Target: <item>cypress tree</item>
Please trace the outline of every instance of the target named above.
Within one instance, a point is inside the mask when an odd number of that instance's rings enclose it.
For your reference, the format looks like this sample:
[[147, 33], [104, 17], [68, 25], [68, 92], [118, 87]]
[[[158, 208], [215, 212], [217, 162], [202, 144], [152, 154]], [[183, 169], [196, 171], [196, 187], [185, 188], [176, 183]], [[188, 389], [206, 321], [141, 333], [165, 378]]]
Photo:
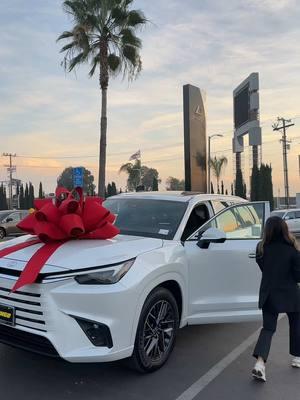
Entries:
[[107, 197], [113, 196], [112, 195], [112, 186], [109, 182], [107, 186]]
[[4, 189], [3, 184], [1, 184], [0, 189], [0, 210], [4, 210]]
[[226, 188], [225, 193], [227, 196], [228, 194], [228, 190]]
[[244, 198], [244, 190], [245, 190], [244, 186], [243, 177], [241, 169], [237, 169], [236, 173], [235, 188], [235, 195]]
[[27, 182], [25, 186], [24, 202], [25, 209], [29, 209], [30, 208], [29, 195], [29, 190]]
[[255, 164], [252, 169], [252, 173], [250, 183], [250, 197], [251, 201], [256, 201], [260, 199], [260, 172], [257, 166]]
[[115, 182], [112, 182], [111, 187], [111, 189], [112, 195], [116, 195], [117, 194], [117, 190]]
[[224, 194], [224, 183], [222, 179], [221, 184], [221, 194]]
[[34, 206], [34, 188], [31, 182], [29, 184], [29, 208], [33, 208]]
[[42, 182], [40, 182], [39, 185], [39, 195], [37, 196], [41, 199], [44, 198], [44, 194], [42, 184]]
[[214, 187], [212, 181], [211, 184], [211, 194], [214, 194]]
[[231, 184], [231, 194], [233, 197], [234, 193], [234, 186], [235, 185]]
[[24, 188], [23, 184], [20, 185], [19, 198], [19, 205], [20, 209], [25, 209], [25, 203], [24, 192]]

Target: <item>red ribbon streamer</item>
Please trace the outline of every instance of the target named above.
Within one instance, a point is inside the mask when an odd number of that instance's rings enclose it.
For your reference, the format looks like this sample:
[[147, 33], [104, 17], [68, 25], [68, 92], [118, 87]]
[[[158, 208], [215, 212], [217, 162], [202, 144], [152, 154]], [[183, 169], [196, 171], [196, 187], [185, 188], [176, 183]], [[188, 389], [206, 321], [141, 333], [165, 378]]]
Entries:
[[35, 200], [35, 205], [36, 211], [28, 216], [20, 222], [17, 226], [25, 232], [38, 236], [38, 239], [32, 240], [22, 243], [0, 250], [0, 258], [17, 251], [41, 242], [45, 243], [29, 260], [12, 290], [13, 292], [24, 286], [35, 282], [41, 270], [47, 261], [56, 250], [67, 241], [73, 239], [107, 239], [112, 238], [120, 232], [118, 228], [114, 226], [115, 216], [108, 210], [102, 206], [102, 200], [98, 197], [86, 197], [84, 201], [82, 188], [76, 188], [72, 193], [64, 188], [57, 188], [55, 204], [51, 199], [39, 199]]

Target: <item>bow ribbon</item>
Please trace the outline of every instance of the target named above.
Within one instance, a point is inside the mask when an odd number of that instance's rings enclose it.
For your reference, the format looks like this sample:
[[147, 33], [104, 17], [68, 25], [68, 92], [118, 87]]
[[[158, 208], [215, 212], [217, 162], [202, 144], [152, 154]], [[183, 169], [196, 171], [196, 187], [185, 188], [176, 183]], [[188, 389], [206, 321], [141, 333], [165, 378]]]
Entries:
[[36, 211], [30, 214], [16, 226], [29, 234], [36, 235], [39, 239], [32, 240], [0, 250], [0, 258], [14, 252], [35, 244], [44, 243], [33, 255], [27, 263], [19, 278], [12, 289], [13, 292], [24, 286], [35, 282], [41, 270], [47, 261], [56, 250], [67, 241], [77, 239], [110, 239], [117, 235], [120, 231], [113, 223], [116, 217], [102, 205], [103, 200], [98, 197], [89, 197], [83, 198], [83, 193], [81, 188], [76, 188], [71, 192], [64, 188], [60, 187], [56, 189], [56, 199], [36, 199], [34, 203]]

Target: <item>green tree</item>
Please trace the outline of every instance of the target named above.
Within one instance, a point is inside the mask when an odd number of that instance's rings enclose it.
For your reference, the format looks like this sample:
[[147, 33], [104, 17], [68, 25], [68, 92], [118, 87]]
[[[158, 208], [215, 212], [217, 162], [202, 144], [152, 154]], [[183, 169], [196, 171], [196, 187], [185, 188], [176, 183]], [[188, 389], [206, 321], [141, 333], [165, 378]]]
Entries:
[[141, 185], [143, 186], [145, 191], [152, 190], [153, 180], [155, 177], [160, 184], [159, 174], [157, 170], [153, 168], [150, 168], [146, 166], [141, 164], [140, 160], [135, 160], [134, 163], [129, 162], [122, 165], [119, 170], [119, 173], [123, 172], [127, 173], [128, 177], [127, 182], [127, 186], [129, 191], [135, 191], [138, 186]]
[[182, 178], [181, 180], [177, 178], [171, 176], [167, 178], [166, 183], [166, 190], [169, 191], [184, 191], [185, 189], [185, 182]]
[[144, 191], [148, 191], [152, 190], [153, 184], [153, 180], [155, 179], [157, 180], [157, 184], [161, 182], [158, 171], [154, 168], [150, 168], [146, 166], [142, 166], [141, 175], [141, 183], [144, 187]]
[[227, 158], [224, 156], [222, 156], [218, 158], [217, 157], [211, 158], [209, 161], [211, 170], [216, 178], [217, 182], [217, 186], [219, 189], [219, 184], [220, 178], [224, 169], [228, 162]]
[[231, 182], [231, 194], [233, 197], [234, 193], [234, 186]]
[[112, 196], [112, 187], [110, 183], [108, 183], [106, 191], [106, 197], [108, 197]]
[[6, 195], [6, 190], [3, 184], [3, 182], [0, 187], [0, 210], [6, 210], [8, 207]]
[[[67, 188], [68, 190], [72, 190], [74, 188], [73, 181], [73, 167], [68, 167], [63, 170], [63, 171], [59, 176], [57, 179], [57, 185], [60, 186]], [[87, 169], [83, 167], [83, 190], [86, 194], [91, 196], [94, 195], [95, 188], [94, 181], [94, 177], [91, 172]]]
[[57, 40], [68, 40], [67, 44], [61, 48], [61, 52], [65, 53], [63, 64], [66, 71], [71, 72], [75, 67], [88, 62], [91, 68], [89, 74], [90, 78], [98, 71], [99, 80], [102, 96], [100, 132], [99, 176], [98, 185], [98, 194], [104, 198], [105, 191], [107, 116], [107, 91], [110, 78], [122, 73], [132, 79], [136, 77], [141, 70], [142, 66], [140, 54], [141, 40], [135, 35], [138, 29], [146, 24], [147, 21], [142, 11], [131, 9], [132, 0], [64, 0], [63, 5], [64, 11], [71, 16], [74, 24], [71, 30], [62, 33]]
[[28, 185], [27, 183], [26, 183], [25, 187], [24, 202], [25, 207], [23, 208], [28, 209], [30, 208], [29, 190]]
[[29, 207], [27, 208], [33, 208], [34, 206], [34, 197], [35, 199], [34, 192], [34, 188], [31, 182], [29, 182], [28, 194], [29, 200], [28, 199], [29, 203]]
[[20, 209], [25, 209], [25, 203], [24, 192], [24, 188], [23, 184], [20, 185], [19, 200], [19, 205]]
[[210, 193], [213, 194], [214, 194], [214, 187], [212, 182], [210, 182], [211, 188]]
[[120, 167], [119, 172], [120, 173], [124, 172], [128, 175], [127, 184], [127, 189], [130, 191], [135, 191], [138, 185], [141, 184], [142, 174], [141, 160], [137, 159], [133, 163], [129, 162], [124, 164]]
[[236, 173], [235, 186], [235, 195], [241, 197], [245, 198], [245, 190], [243, 177], [241, 169], [237, 169]]
[[228, 195], [228, 190], [226, 188], [225, 192], [225, 195]]
[[253, 165], [252, 172], [250, 182], [250, 197], [251, 201], [256, 201], [260, 199], [260, 172], [259, 168], [255, 165], [254, 167]]
[[160, 190], [158, 188], [158, 179], [155, 177], [153, 177], [152, 187], [152, 191], [156, 191]]
[[222, 179], [221, 184], [221, 194], [224, 194], [224, 183]]
[[39, 185], [39, 193], [38, 197], [41, 199], [45, 197], [44, 194], [42, 184], [42, 182], [40, 182]]
[[112, 190], [112, 195], [117, 195], [117, 190], [115, 182], [112, 182], [112, 186], [111, 184]]
[[274, 205], [273, 191], [272, 174], [272, 170], [271, 165], [266, 164], [262, 164], [260, 168], [260, 175], [259, 173], [260, 179], [259, 183], [260, 189], [260, 194], [258, 200], [269, 201], [271, 210], [273, 209]]

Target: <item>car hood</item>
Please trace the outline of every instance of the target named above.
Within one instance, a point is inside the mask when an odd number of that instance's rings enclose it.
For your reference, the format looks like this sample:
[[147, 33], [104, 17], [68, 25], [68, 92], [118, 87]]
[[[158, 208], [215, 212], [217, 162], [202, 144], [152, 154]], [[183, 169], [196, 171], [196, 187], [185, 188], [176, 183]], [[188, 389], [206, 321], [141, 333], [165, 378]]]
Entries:
[[[72, 240], [65, 243], [55, 251], [48, 260], [41, 272], [44, 273], [58, 272], [62, 270], [75, 270], [92, 267], [112, 264], [124, 261], [129, 259], [134, 258], [140, 254], [162, 247], [163, 241], [160, 239], [139, 237], [135, 236], [119, 235], [114, 238], [107, 240]], [[0, 260], [0, 269], [3, 268], [17, 270], [23, 270], [24, 266], [34, 254], [43, 244], [36, 244], [8, 255]], [[23, 237], [3, 243], [0, 248], [2, 249], [28, 240], [32, 236], [23, 236]]]

